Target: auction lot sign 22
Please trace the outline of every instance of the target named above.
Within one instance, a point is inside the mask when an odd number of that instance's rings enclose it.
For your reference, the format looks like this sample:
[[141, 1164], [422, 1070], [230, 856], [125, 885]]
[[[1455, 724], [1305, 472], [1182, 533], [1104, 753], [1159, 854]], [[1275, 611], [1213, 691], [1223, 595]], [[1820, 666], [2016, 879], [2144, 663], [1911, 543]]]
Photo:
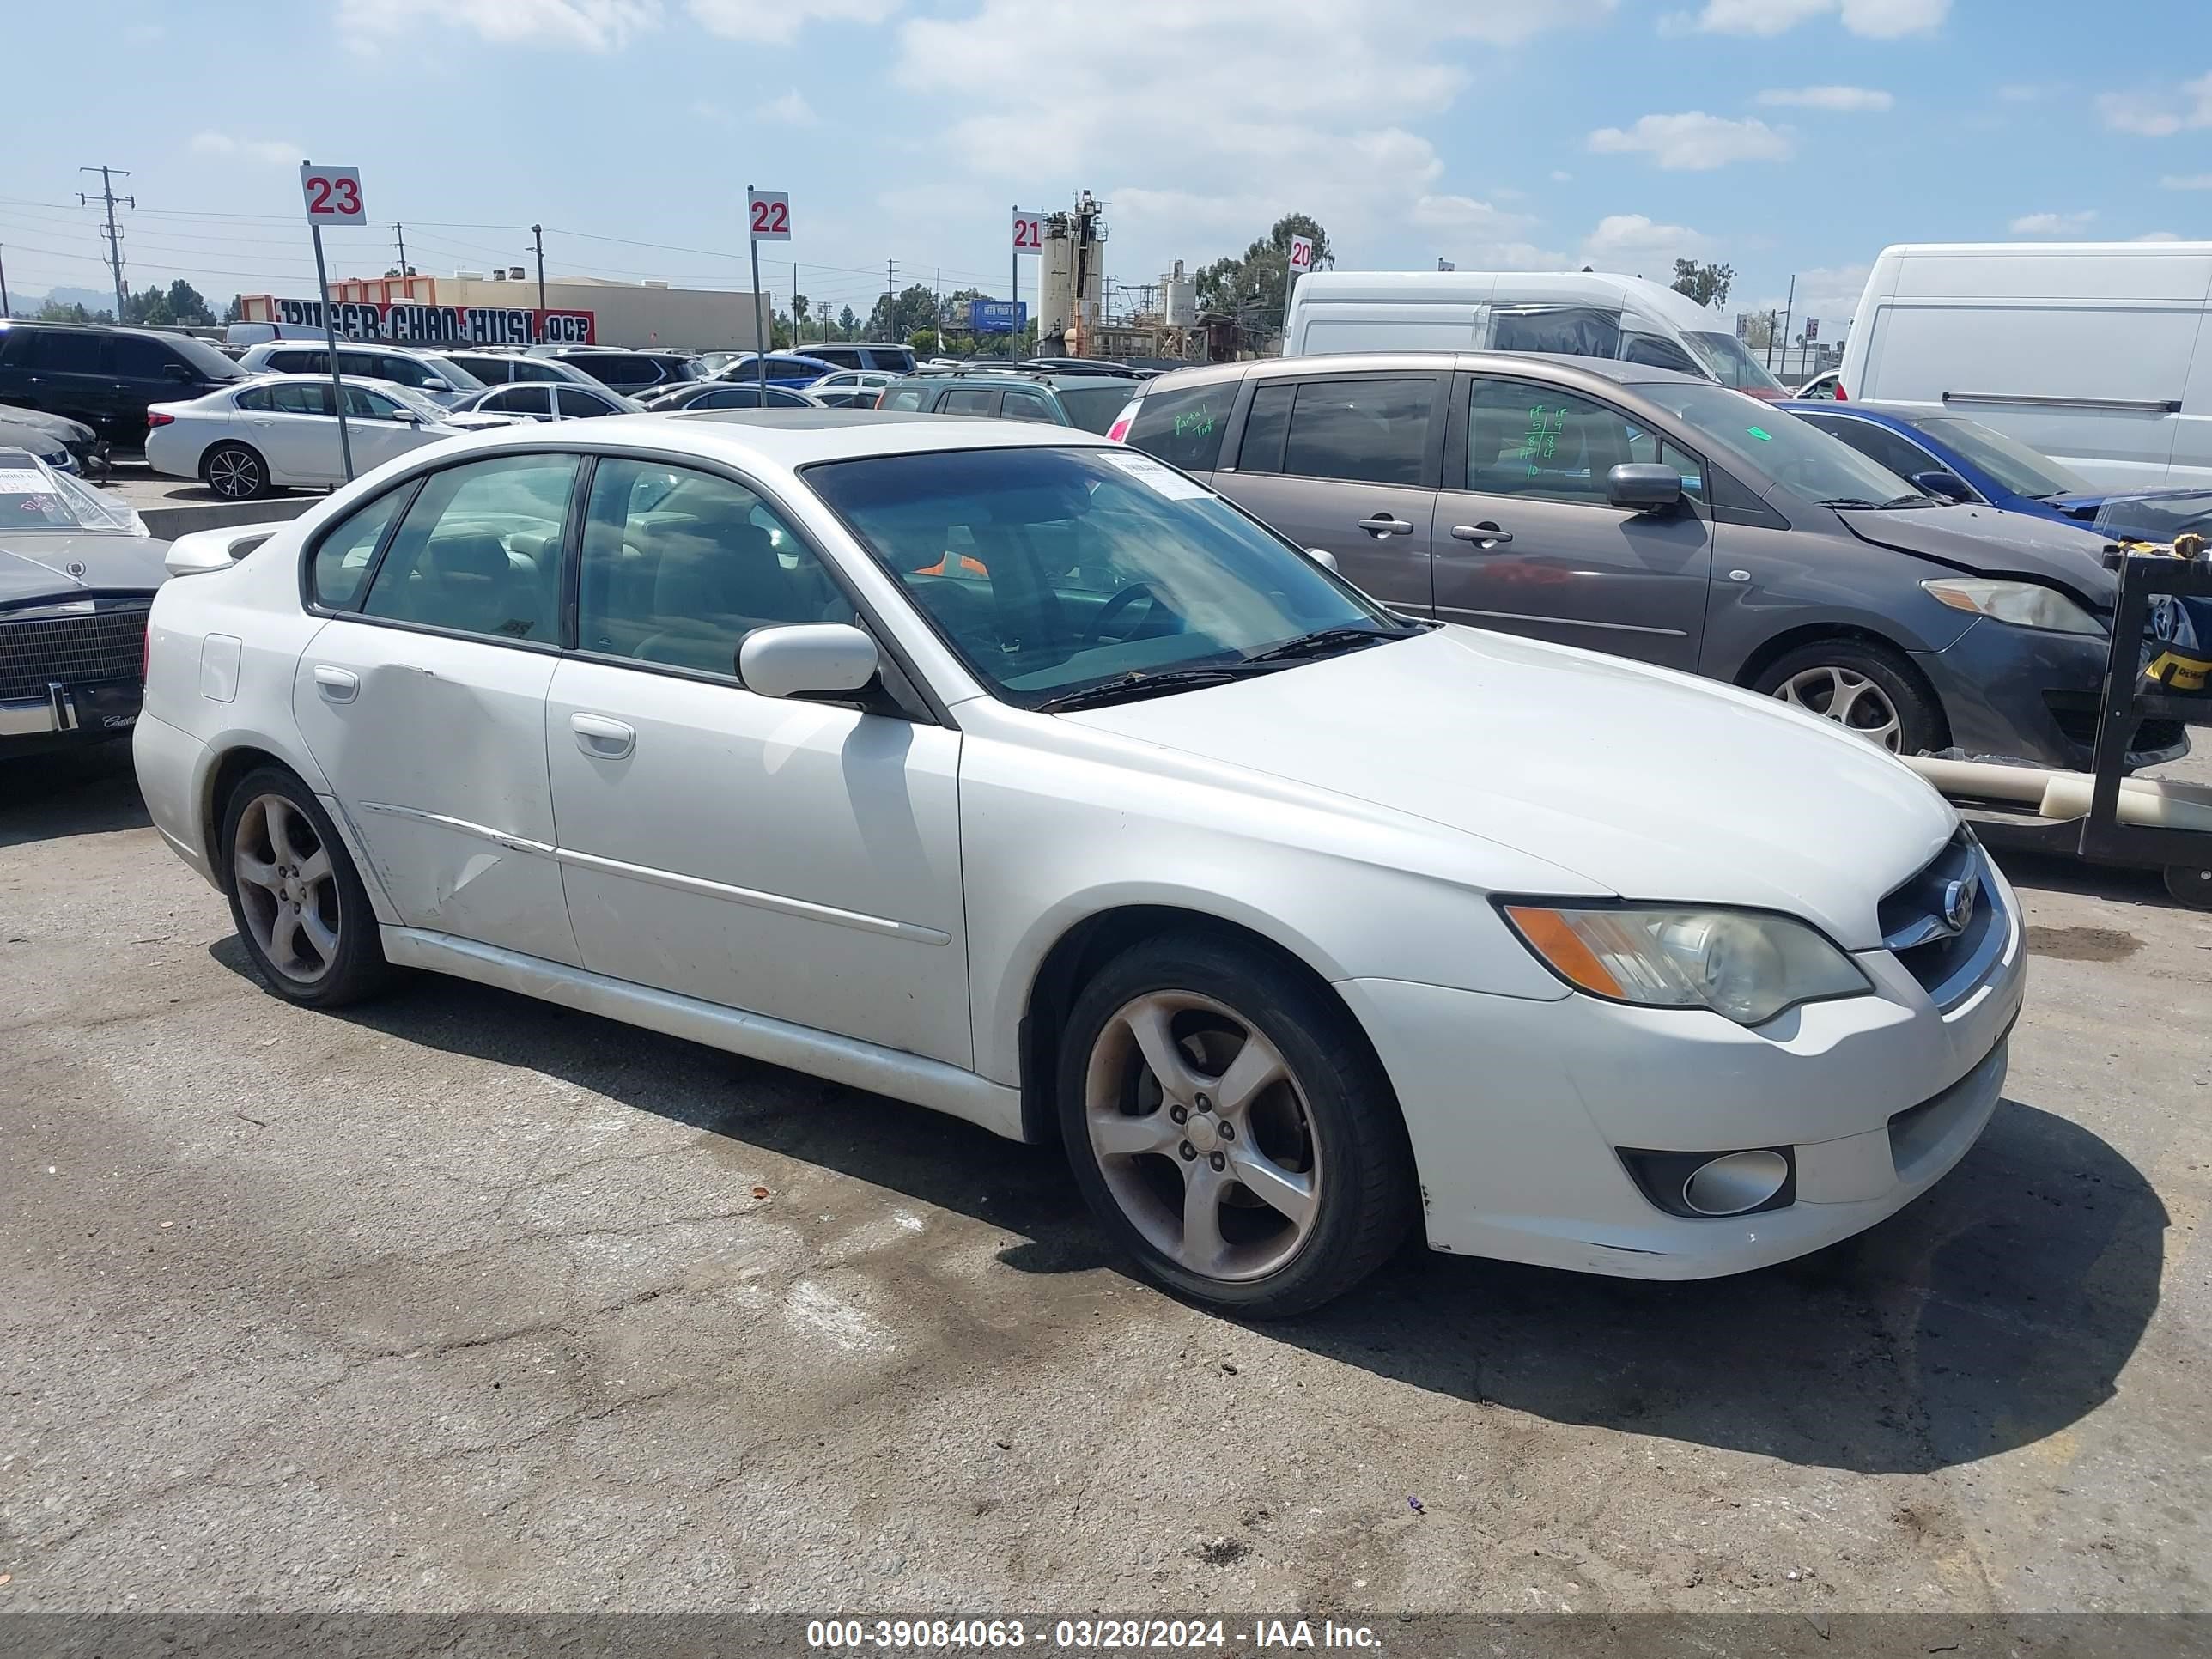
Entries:
[[[347, 338], [416, 344], [515, 345], [594, 343], [594, 312], [475, 306], [465, 307], [395, 301], [333, 303], [331, 319], [337, 333]], [[270, 319], [284, 326], [319, 330], [325, 325], [319, 301], [275, 298]]]

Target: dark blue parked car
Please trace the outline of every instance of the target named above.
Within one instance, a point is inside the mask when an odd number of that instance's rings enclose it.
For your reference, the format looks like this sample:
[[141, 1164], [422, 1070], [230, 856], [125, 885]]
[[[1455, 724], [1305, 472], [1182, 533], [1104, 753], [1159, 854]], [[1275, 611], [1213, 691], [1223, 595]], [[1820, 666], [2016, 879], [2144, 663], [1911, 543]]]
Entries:
[[[766, 379], [770, 386], [805, 387], [827, 374], [836, 372], [836, 364], [795, 353], [771, 353], [766, 361]], [[723, 363], [712, 377], [718, 381], [757, 381], [759, 373], [756, 354], [748, 352], [736, 356]]]
[[2100, 522], [2100, 509], [2116, 498], [2153, 504], [2163, 499], [2203, 495], [2202, 489], [2099, 490], [2060, 464], [1990, 427], [1958, 415], [1925, 416], [1882, 404], [1791, 400], [1779, 404], [1935, 495], [2094, 527], [2112, 533], [2154, 534], [2150, 522], [2137, 526], [2109, 512]]

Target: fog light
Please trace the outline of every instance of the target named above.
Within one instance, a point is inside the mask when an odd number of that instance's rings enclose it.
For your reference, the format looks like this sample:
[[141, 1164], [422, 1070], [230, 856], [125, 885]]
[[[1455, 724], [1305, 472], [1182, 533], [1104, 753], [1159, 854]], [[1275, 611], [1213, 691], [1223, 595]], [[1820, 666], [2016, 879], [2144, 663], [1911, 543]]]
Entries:
[[1701, 1215], [1729, 1216], [1753, 1210], [1772, 1200], [1790, 1178], [1790, 1162], [1772, 1150], [1740, 1152], [1712, 1159], [1694, 1170], [1680, 1190], [1684, 1205]]

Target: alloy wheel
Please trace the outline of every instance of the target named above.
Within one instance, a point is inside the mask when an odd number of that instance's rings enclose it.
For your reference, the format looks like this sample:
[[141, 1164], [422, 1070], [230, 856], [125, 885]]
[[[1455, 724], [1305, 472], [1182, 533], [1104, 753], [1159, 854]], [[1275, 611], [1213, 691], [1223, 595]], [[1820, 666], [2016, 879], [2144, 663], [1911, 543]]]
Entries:
[[1896, 753], [1902, 748], [1903, 721], [1887, 694], [1870, 678], [1850, 669], [1826, 665], [1807, 668], [1788, 678], [1774, 693], [1781, 700], [1832, 720]]
[[276, 971], [297, 985], [310, 986], [326, 977], [337, 962], [343, 918], [331, 854], [307, 815], [284, 796], [270, 793], [255, 797], [239, 818], [233, 851], [233, 872], [244, 915], [262, 956]]
[[1218, 1280], [1252, 1280], [1279, 1270], [1294, 1258], [1313, 1232], [1320, 1212], [1324, 1169], [1310, 1105], [1294, 1073], [1279, 1049], [1247, 1018], [1218, 1000], [1189, 992], [1164, 990], [1138, 996], [1116, 1011], [1096, 1039], [1086, 1073], [1085, 1112], [1090, 1142], [1107, 1187], [1123, 1214], [1156, 1249], [1190, 1272]]
[[261, 469], [256, 458], [243, 449], [225, 447], [210, 458], [208, 483], [214, 492], [228, 499], [244, 500], [256, 495], [261, 487]]

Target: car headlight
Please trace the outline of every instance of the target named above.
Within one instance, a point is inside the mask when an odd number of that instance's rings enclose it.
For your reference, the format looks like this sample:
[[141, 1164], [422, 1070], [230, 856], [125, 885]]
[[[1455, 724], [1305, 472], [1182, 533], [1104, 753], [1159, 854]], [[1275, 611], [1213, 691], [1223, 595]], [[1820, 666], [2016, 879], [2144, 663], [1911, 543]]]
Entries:
[[2057, 589], [2034, 582], [1988, 579], [1947, 578], [1923, 581], [1922, 588], [1947, 606], [2021, 627], [2082, 635], [2103, 635], [2105, 628], [2075, 601]]
[[1500, 908], [1523, 943], [1560, 978], [1589, 994], [1638, 1006], [1706, 1009], [1747, 1026], [1757, 1026], [1800, 1002], [1866, 994], [1872, 985], [1856, 963], [1812, 927], [1783, 916], [1741, 910], [1680, 907], [1570, 908], [1509, 903]]

